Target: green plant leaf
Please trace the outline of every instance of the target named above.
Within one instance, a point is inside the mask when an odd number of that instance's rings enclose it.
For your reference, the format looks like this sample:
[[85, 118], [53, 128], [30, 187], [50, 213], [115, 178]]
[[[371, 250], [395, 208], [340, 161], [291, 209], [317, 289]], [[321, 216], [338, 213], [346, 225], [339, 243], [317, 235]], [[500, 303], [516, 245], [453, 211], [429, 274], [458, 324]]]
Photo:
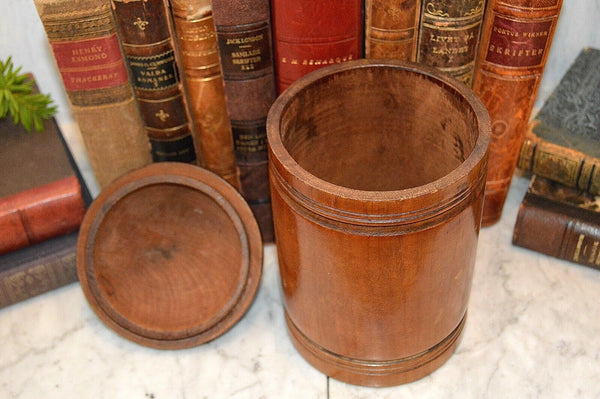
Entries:
[[33, 93], [33, 82], [26, 73], [21, 73], [21, 67], [15, 68], [10, 56], [6, 61], [0, 61], [0, 118], [3, 118], [10, 114], [15, 124], [21, 123], [26, 130], [31, 131], [33, 127], [37, 131], [43, 130], [43, 120], [51, 117], [56, 113], [57, 109], [52, 103], [50, 96], [38, 93]]

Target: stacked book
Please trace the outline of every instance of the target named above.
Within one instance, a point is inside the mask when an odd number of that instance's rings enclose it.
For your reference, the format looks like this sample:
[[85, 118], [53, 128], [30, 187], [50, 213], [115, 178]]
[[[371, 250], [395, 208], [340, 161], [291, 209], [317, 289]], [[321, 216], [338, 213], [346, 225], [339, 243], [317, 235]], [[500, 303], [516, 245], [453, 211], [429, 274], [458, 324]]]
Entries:
[[519, 158], [518, 167], [534, 175], [519, 210], [513, 236], [513, 244], [559, 258], [600, 269], [600, 64], [600, 50], [586, 47], [578, 56], [549, 98], [530, 124]]
[[29, 132], [21, 125], [14, 124], [11, 117], [0, 118], [0, 218], [0, 308], [29, 298], [76, 281], [75, 253], [78, 230], [91, 197], [88, 188], [54, 119], [47, 119], [41, 132]]

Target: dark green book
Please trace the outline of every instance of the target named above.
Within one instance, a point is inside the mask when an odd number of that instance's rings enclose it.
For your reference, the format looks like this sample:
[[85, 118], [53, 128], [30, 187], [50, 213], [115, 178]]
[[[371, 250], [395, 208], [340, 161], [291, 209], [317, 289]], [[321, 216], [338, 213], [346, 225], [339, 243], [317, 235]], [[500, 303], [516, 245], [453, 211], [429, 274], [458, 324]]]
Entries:
[[568, 186], [583, 190], [595, 195], [600, 194], [600, 50], [592, 48], [584, 48], [530, 124], [520, 155], [518, 163], [519, 168]]

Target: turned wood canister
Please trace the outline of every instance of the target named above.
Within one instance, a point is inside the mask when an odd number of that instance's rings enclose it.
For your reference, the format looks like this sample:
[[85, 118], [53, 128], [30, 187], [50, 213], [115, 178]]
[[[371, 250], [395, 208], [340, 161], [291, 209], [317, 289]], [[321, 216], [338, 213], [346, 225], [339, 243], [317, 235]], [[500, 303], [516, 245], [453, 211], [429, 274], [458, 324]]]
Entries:
[[490, 131], [489, 116], [483, 104], [468, 87], [428, 67], [394, 61], [357, 60], [320, 69], [298, 80], [276, 100], [268, 116], [267, 126], [271, 185], [275, 230], [287, 328], [295, 347], [308, 362], [331, 377], [357, 385], [378, 386], [398, 385], [424, 377], [442, 365], [456, 349], [464, 330], [480, 226]]

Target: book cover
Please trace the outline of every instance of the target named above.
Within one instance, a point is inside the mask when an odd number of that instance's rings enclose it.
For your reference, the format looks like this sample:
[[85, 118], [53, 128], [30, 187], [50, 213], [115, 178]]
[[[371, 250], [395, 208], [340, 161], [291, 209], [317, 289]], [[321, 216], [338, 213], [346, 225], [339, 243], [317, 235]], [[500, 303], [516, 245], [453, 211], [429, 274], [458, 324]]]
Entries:
[[517, 166], [521, 169], [558, 182], [567, 186], [587, 191], [595, 195], [600, 194], [600, 50], [592, 48], [584, 48], [577, 57], [540, 110], [529, 124], [521, 150]]
[[186, 83], [190, 99], [189, 103], [197, 130], [197, 147], [201, 153], [202, 163], [204, 167], [222, 177], [237, 189], [240, 189], [239, 175], [235, 162], [232, 130], [227, 108], [217, 42], [211, 4], [211, 0], [170, 0], [177, 36], [177, 40], [181, 54], [183, 68], [186, 78]]
[[363, 5], [361, 0], [271, 0], [271, 6], [274, 52], [278, 93], [282, 92], [294, 81], [310, 72], [327, 65], [360, 58], [363, 54]]
[[517, 162], [550, 48], [562, 5], [562, 0], [489, 0], [486, 8], [478, 56], [474, 72], [473, 89], [479, 96], [489, 111], [492, 127], [482, 226], [488, 226], [497, 222], [501, 217], [505, 201]]
[[268, 160], [266, 130], [266, 120], [269, 109], [276, 97], [276, 87], [274, 69], [269, 0], [212, 0], [213, 13], [225, 86], [226, 100], [232, 127], [236, 163], [239, 169], [241, 182], [241, 193], [250, 206], [259, 224], [263, 242], [272, 242], [274, 238], [268, 171]]
[[179, 66], [170, 11], [167, 0], [111, 0], [117, 28], [131, 77], [131, 81], [139, 106], [143, 122], [152, 147], [152, 157], [155, 162], [170, 161], [197, 163], [197, 157], [194, 138], [194, 128], [192, 124]]
[[366, 58], [380, 59], [388, 58], [415, 62], [418, 34], [418, 29], [421, 10], [421, 0], [365, 0], [365, 41], [364, 45]]
[[423, 64], [433, 66], [470, 86], [472, 82], [473, 74], [484, 14], [485, 6], [485, 0], [460, 0], [456, 1], [438, 0], [423, 0], [421, 7], [421, 14], [419, 26], [419, 34], [416, 55], [416, 62]]
[[59, 129], [54, 118], [45, 120], [43, 130], [39, 132], [27, 132], [22, 125], [15, 125], [10, 117], [0, 119], [0, 187], [0, 255], [60, 235], [71, 233], [79, 228], [87, 206], [91, 201], [91, 195]]
[[145, 133], [128, 76], [116, 31], [110, 4], [102, 0], [33, 0], [43, 25], [72, 108], [74, 118], [78, 124], [94, 174], [100, 188], [104, 187], [117, 177], [151, 162], [148, 139]]
[[551, 256], [594, 268], [600, 269], [600, 197], [592, 195], [584, 191], [565, 186], [559, 183], [534, 175], [519, 209], [513, 233], [513, 244], [522, 247]]
[[56, 237], [0, 256], [0, 308], [22, 301], [77, 281], [76, 262], [76, 248], [78, 232], [74, 232], [69, 234]]

